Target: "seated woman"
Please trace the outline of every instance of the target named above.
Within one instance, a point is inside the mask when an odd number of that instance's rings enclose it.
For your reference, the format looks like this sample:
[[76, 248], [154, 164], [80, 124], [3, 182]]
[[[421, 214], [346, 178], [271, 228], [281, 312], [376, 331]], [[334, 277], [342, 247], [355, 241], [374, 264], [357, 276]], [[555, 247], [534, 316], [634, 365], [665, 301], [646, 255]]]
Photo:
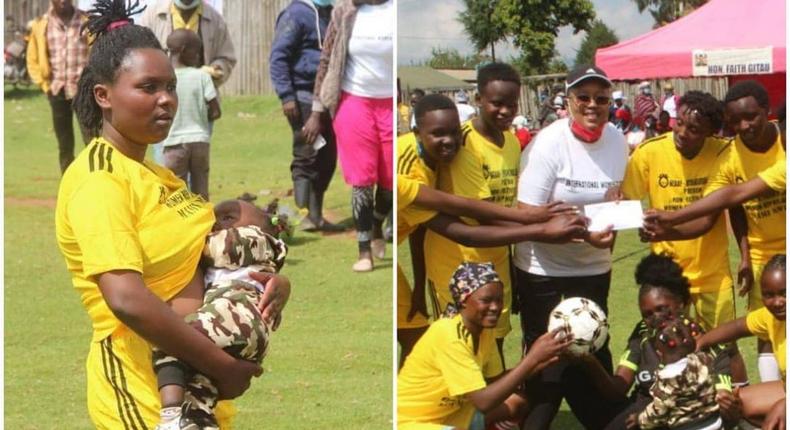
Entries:
[[559, 355], [572, 341], [571, 337], [557, 338], [557, 331], [547, 333], [540, 337], [516, 366], [505, 373], [496, 350], [494, 331], [503, 308], [503, 287], [502, 282], [490, 263], [462, 263], [451, 278], [450, 288], [454, 301], [447, 309], [447, 318], [436, 321], [420, 339], [407, 359], [398, 377], [398, 429], [482, 429], [484, 424], [524, 415], [526, 402], [514, 391], [523, 381], [559, 359]]
[[[605, 401], [615, 403], [625, 403], [620, 407], [621, 412], [610, 420], [606, 430], [617, 430], [626, 428], [626, 420], [631, 415], [642, 411], [654, 400], [650, 390], [655, 380], [655, 374], [661, 362], [659, 357], [652, 343], [648, 341], [649, 327], [648, 322], [656, 318], [665, 318], [672, 315], [686, 314], [690, 303], [689, 282], [682, 274], [682, 269], [667, 255], [650, 254], [641, 260], [636, 269], [635, 278], [639, 288], [639, 305], [642, 318], [637, 324], [628, 340], [628, 345], [619, 362], [613, 375], [605, 371], [599, 361], [591, 358], [582, 359], [585, 370]], [[714, 354], [710, 370], [715, 375], [716, 401], [719, 406], [722, 419], [726, 422], [738, 421], [740, 409], [738, 402], [731, 393], [729, 355], [733, 352], [720, 345], [711, 344], [710, 353]], [[633, 386], [631, 397], [625, 398]]]
[[782, 381], [772, 381], [748, 386], [739, 390], [739, 396], [743, 403], [743, 415], [749, 421], [761, 425], [763, 429], [785, 429], [786, 415], [785, 393], [786, 365], [786, 329], [785, 325], [786, 311], [786, 255], [780, 254], [770, 259], [762, 273], [760, 283], [764, 307], [748, 313], [746, 316], [722, 325], [701, 336], [698, 340], [698, 349], [718, 343], [729, 342], [752, 335], [770, 342], [782, 377]]

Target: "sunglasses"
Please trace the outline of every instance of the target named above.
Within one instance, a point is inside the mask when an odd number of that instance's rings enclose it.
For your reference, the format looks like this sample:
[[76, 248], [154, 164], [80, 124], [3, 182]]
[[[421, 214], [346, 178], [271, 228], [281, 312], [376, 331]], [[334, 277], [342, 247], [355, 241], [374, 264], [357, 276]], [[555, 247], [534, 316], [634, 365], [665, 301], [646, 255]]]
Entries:
[[580, 104], [590, 104], [590, 102], [594, 100], [597, 105], [607, 105], [611, 102], [611, 97], [602, 95], [593, 97], [589, 95], [585, 94], [575, 94], [574, 97], [576, 101]]

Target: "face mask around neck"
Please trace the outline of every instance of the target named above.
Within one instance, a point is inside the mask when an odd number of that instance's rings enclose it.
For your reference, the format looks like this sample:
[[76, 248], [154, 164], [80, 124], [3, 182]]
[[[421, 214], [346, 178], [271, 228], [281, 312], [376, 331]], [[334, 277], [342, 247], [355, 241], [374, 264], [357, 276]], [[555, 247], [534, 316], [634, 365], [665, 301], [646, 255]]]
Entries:
[[313, 4], [318, 7], [323, 7], [332, 6], [334, 2], [334, 0], [312, 0]]
[[196, 8], [201, 4], [201, 0], [197, 0], [193, 1], [190, 5], [185, 4], [183, 0], [173, 0], [174, 3], [178, 9], [185, 10], [191, 10]]
[[597, 142], [601, 138], [605, 124], [602, 125], [593, 130], [588, 130], [580, 124], [576, 122], [571, 120], [570, 125], [571, 131], [574, 136], [580, 140], [586, 143], [592, 143]]

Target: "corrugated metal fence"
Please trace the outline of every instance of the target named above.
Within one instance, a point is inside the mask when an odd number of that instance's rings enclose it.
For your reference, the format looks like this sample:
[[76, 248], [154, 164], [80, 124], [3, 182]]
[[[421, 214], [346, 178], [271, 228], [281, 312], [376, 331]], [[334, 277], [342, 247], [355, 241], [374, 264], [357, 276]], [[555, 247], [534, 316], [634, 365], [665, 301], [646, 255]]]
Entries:
[[[253, 95], [274, 94], [269, 75], [268, 59], [274, 33], [275, 21], [278, 14], [292, 0], [224, 0], [222, 12], [228, 26], [234, 45], [238, 62], [230, 78], [222, 87], [222, 94], [232, 95], [247, 94]], [[29, 20], [46, 12], [51, 0], [4, 0], [6, 18], [11, 17], [15, 25], [22, 26]], [[5, 32], [7, 40], [10, 36], [9, 19], [6, 19]]]

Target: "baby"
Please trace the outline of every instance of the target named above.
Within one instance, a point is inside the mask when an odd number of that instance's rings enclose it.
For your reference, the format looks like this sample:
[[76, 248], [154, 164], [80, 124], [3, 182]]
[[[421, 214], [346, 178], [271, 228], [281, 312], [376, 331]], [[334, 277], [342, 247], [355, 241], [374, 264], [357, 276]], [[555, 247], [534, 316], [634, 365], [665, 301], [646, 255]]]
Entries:
[[695, 337], [702, 333], [702, 328], [684, 315], [673, 317], [660, 317], [650, 323], [652, 331], [651, 340], [663, 366], [656, 373], [656, 379], [650, 390], [653, 399], [641, 413], [629, 416], [627, 423], [628, 429], [683, 428], [699, 430], [712, 430], [721, 428], [722, 422], [718, 412], [719, 408], [715, 398], [716, 392], [714, 380], [708, 366], [712, 358], [709, 353], [695, 352], [696, 346]]
[[[256, 305], [263, 291], [263, 286], [249, 276], [250, 272], [277, 273], [283, 265], [287, 251], [286, 244], [273, 236], [272, 222], [266, 213], [252, 204], [242, 200], [220, 202], [215, 208], [216, 223], [207, 237], [200, 265], [205, 269], [203, 306], [185, 318], [186, 322], [233, 356], [260, 364], [267, 353], [270, 328], [262, 318]], [[152, 355], [154, 369], [157, 375], [162, 406], [158, 430], [176, 430], [219, 429], [214, 414], [218, 398], [218, 390], [208, 378], [196, 372], [183, 362], [155, 348]]]

